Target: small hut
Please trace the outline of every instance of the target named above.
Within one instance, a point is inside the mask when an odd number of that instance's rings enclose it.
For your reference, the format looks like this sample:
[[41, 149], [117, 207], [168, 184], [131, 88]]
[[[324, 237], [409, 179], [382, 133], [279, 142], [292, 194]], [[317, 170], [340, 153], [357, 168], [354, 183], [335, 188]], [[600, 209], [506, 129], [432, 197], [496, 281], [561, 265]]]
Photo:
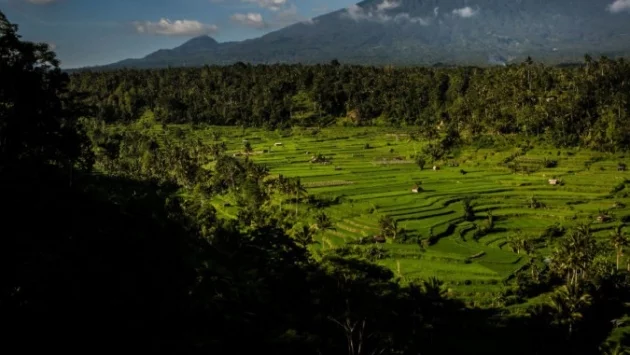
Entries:
[[434, 165], [433, 168], [434, 171], [436, 171], [440, 170], [440, 167], [436, 165]]
[[338, 166], [335, 166], [335, 171], [339, 171], [342, 170], [342, 167]]
[[384, 243], [386, 242], [386, 238], [384, 236], [380, 235], [376, 235], [374, 236], [373, 237], [373, 241], [376, 243]]
[[551, 185], [559, 185], [559, 180], [557, 179], [549, 179], [548, 182]]
[[611, 217], [607, 215], [601, 214], [597, 217], [597, 221], [601, 223], [603, 223], [607, 222], [611, 220]]
[[419, 193], [420, 189], [421, 188], [417, 185], [414, 185], [411, 190], [412, 193]]
[[276, 142], [274, 145], [274, 146], [279, 147], [279, 146], [283, 146], [283, 143], [279, 142]]

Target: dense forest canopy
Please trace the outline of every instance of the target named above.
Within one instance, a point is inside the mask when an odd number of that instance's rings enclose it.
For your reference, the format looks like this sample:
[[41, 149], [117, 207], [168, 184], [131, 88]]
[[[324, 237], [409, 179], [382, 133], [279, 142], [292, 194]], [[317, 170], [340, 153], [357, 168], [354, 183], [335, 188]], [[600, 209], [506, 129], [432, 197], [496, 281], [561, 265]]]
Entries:
[[131, 122], [150, 110], [161, 123], [203, 123], [213, 125], [236, 125], [275, 128], [295, 125], [320, 126], [336, 122], [354, 125], [374, 125], [417, 126], [430, 136], [437, 127], [451, 126], [461, 134], [503, 134], [518, 133], [530, 136], [542, 136], [557, 145], [579, 145], [609, 150], [627, 149], [630, 139], [627, 122], [630, 105], [630, 64], [624, 60], [594, 59], [587, 56], [584, 65], [570, 68], [548, 67], [529, 60], [519, 65], [493, 68], [460, 67], [456, 68], [408, 68], [351, 66], [335, 63], [314, 66], [296, 65], [255, 66], [239, 64], [225, 67], [149, 70], [121, 70], [109, 72], [84, 72], [72, 76], [70, 90], [83, 96], [83, 101], [96, 109], [95, 116], [107, 122]]
[[[80, 353], [134, 351], [145, 353], [192, 354], [241, 354], [255, 352], [275, 354], [441, 354], [448, 353], [527, 354], [598, 353], [609, 350], [604, 343], [616, 320], [628, 312], [625, 306], [630, 294], [629, 274], [611, 262], [609, 250], [597, 243], [588, 224], [552, 233], [558, 247], [549, 266], [535, 274], [521, 273], [509, 296], [544, 291], [552, 295], [548, 303], [534, 304], [521, 314], [505, 308], [468, 308], [461, 301], [447, 297], [442, 281], [435, 278], [404, 284], [388, 269], [373, 263], [375, 249], [345, 247], [318, 254], [310, 250], [314, 234], [332, 225], [325, 213], [307, 221], [297, 210], [305, 188], [299, 178], [271, 177], [268, 170], [249, 159], [250, 146], [244, 144], [245, 157], [228, 155], [220, 136], [208, 143], [167, 124], [158, 131], [150, 111], [163, 123], [179, 122], [276, 126], [325, 124], [340, 117], [352, 124], [376, 123], [433, 127], [443, 123], [442, 148], [454, 145], [449, 133], [546, 133], [556, 142], [592, 144], [596, 141], [612, 149], [625, 146], [628, 66], [623, 62], [591, 61], [582, 69], [544, 68], [530, 63], [498, 70], [463, 69], [385, 69], [338, 66], [270, 66], [85, 73], [68, 78], [47, 46], [21, 41], [15, 27], [0, 12], [0, 192], [5, 206], [0, 244], [0, 312], [7, 349]], [[228, 193], [237, 197], [238, 218], [221, 219], [209, 199]], [[399, 230], [392, 219], [381, 219], [385, 237], [395, 238]], [[621, 227], [613, 239], [617, 254], [629, 243]], [[295, 209], [278, 208], [277, 201], [293, 203]], [[302, 227], [288, 235], [294, 224]]]

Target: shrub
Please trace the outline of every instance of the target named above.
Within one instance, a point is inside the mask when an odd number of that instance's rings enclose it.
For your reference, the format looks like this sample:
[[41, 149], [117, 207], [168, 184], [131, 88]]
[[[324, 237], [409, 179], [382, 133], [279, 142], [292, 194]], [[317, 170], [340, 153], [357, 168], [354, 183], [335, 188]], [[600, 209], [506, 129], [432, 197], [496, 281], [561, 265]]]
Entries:
[[558, 162], [555, 160], [553, 160], [545, 158], [543, 160], [543, 166], [546, 168], [553, 168], [557, 167]]
[[423, 170], [427, 162], [425, 157], [421, 155], [419, 156], [418, 156], [416, 160], [416, 164], [420, 167], [420, 170]]

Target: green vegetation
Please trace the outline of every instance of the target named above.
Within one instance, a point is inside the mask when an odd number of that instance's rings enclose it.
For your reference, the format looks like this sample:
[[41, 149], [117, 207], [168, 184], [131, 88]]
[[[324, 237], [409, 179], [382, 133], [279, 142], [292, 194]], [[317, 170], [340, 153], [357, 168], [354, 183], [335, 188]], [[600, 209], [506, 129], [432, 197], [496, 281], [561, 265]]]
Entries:
[[[108, 107], [65, 90], [69, 82], [47, 46], [21, 41], [13, 27], [0, 12], [0, 191], [4, 205], [0, 258], [0, 308], [7, 347], [34, 353], [55, 350], [77, 352], [134, 350], [143, 353], [241, 354], [253, 351], [274, 354], [433, 354], [456, 353], [517, 354], [591, 354], [627, 350], [630, 287], [627, 226], [630, 220], [623, 124], [601, 137], [614, 137], [596, 151], [588, 148], [591, 137], [565, 138], [581, 119], [599, 124], [603, 117], [564, 116], [573, 127], [534, 136], [527, 131], [512, 132], [459, 129], [461, 122], [427, 127], [294, 127], [272, 131], [259, 128], [174, 124], [161, 120], [157, 107], [123, 118], [129, 122], [106, 122], [96, 108]], [[594, 95], [604, 100], [588, 109], [601, 110], [609, 93], [627, 87], [626, 72], [619, 71], [610, 90]], [[585, 145], [556, 147], [559, 140]], [[191, 112], [175, 103], [183, 117]], [[611, 65], [620, 71], [626, 64], [621, 61]], [[418, 169], [429, 161], [433, 169]]]
[[[474, 137], [473, 144], [479, 148], [492, 147], [497, 136], [514, 134], [545, 141], [556, 147], [580, 146], [608, 152], [627, 150], [630, 146], [630, 128], [627, 124], [630, 101], [630, 61], [603, 58], [596, 60], [586, 56], [584, 66], [564, 68], [548, 67], [528, 60], [520, 64], [497, 68], [478, 68], [368, 67], [330, 64], [313, 66], [299, 65], [249, 66], [240, 63], [233, 66], [152, 70], [122, 70], [103, 72], [84, 72], [72, 75], [69, 89], [81, 97], [81, 102], [92, 107], [94, 116], [107, 123], [133, 121], [145, 114], [154, 115], [157, 122], [164, 124], [179, 123], [252, 127], [287, 130], [291, 127], [358, 126], [371, 125], [405, 127], [405, 134], [398, 137], [413, 142], [421, 137], [428, 142], [421, 150], [428, 163], [439, 159], [463, 137]], [[541, 162], [516, 161], [510, 166], [516, 171], [526, 172], [534, 162], [552, 167], [557, 156], [540, 156]], [[525, 141], [522, 150], [505, 157], [510, 162], [529, 149]], [[369, 152], [372, 142], [365, 141], [362, 146]], [[319, 130], [311, 130], [311, 134], [317, 137]]]

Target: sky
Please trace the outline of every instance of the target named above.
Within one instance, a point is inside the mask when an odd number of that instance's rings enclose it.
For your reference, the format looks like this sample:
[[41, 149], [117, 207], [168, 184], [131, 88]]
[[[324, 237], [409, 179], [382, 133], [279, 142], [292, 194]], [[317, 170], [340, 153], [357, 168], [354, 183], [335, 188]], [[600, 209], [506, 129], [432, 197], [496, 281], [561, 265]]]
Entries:
[[[347, 15], [355, 20], [374, 20], [379, 21], [396, 20], [400, 17], [390, 18], [385, 12], [400, 5], [400, 0], [382, 0], [375, 10], [368, 12], [354, 4], [360, 0], [0, 0], [0, 11], [4, 12], [10, 21], [20, 26], [19, 32], [26, 41], [48, 42], [57, 53], [64, 69], [113, 63], [126, 58], [140, 58], [159, 49], [176, 47], [193, 37], [206, 34], [221, 42], [242, 40], [259, 36], [297, 22], [306, 21], [323, 14], [343, 8], [347, 9]], [[592, 0], [600, 2], [612, 13], [630, 12], [630, 0]], [[453, 14], [464, 18], [475, 16], [480, 9], [468, 6], [453, 10]], [[423, 25], [426, 18], [399, 18]]]
[[296, 22], [305, 21], [328, 12], [348, 7], [359, 0], [104, 0], [0, 0], [0, 9], [12, 23], [18, 24], [20, 33], [24, 40], [49, 43], [61, 60], [63, 69], [107, 64], [128, 58], [139, 58], [159, 49], [176, 47], [192, 37], [207, 34], [221, 42], [254, 38]]

